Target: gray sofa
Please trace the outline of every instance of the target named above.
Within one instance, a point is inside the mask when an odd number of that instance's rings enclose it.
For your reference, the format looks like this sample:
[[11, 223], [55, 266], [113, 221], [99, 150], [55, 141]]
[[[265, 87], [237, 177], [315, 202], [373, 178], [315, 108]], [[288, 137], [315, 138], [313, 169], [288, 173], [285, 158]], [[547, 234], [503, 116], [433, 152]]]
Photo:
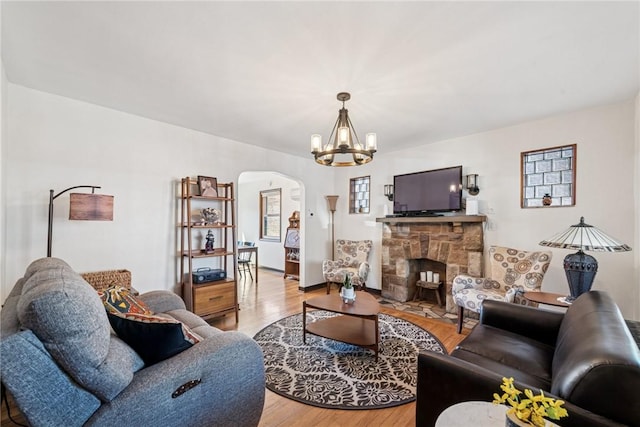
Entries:
[[137, 353], [112, 331], [104, 306], [96, 291], [63, 261], [55, 258], [44, 258], [33, 262], [8, 296], [1, 311], [0, 370], [2, 383], [11, 393], [21, 411], [32, 426], [114, 426], [118, 425], [145, 426], [249, 426], [258, 424], [263, 409], [265, 389], [263, 357], [260, 348], [252, 339], [241, 333], [220, 331], [185, 309], [183, 301], [170, 291], [153, 291], [138, 296], [154, 312], [181, 322], [202, 338], [200, 342], [160, 362], [146, 365]]

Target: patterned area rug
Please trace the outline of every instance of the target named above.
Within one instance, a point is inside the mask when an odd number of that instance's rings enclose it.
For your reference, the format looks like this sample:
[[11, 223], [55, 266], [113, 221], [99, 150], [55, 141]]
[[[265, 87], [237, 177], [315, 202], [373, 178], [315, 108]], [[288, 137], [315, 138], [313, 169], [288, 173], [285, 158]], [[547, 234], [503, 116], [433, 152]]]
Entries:
[[[385, 314], [379, 314], [380, 342], [378, 361], [372, 351], [359, 347], [307, 334], [307, 343], [303, 344], [302, 314], [297, 314], [280, 320], [266, 327], [254, 337], [264, 352], [267, 388], [278, 394], [303, 403], [324, 408], [343, 409], [372, 409], [390, 407], [405, 404], [415, 400], [417, 375], [417, 353], [424, 350], [444, 353], [444, 347], [440, 341], [423, 329], [407, 321]], [[319, 311], [307, 311], [307, 322], [337, 315], [331, 312]]]

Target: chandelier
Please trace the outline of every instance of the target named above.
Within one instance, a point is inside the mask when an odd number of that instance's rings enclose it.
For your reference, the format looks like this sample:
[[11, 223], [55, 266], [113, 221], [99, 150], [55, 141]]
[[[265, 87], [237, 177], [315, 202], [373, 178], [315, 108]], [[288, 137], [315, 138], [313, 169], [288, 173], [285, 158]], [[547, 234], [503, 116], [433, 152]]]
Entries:
[[337, 93], [337, 99], [342, 102], [342, 107], [339, 111], [339, 114], [328, 141], [326, 145], [322, 146], [322, 137], [318, 134], [311, 135], [311, 152], [314, 156], [316, 162], [322, 165], [329, 166], [355, 166], [368, 163], [373, 159], [373, 155], [377, 150], [376, 133], [367, 133], [365, 137], [366, 147], [361, 144], [349, 117], [348, 112], [344, 105], [346, 101], [350, 99], [350, 94], [346, 92]]

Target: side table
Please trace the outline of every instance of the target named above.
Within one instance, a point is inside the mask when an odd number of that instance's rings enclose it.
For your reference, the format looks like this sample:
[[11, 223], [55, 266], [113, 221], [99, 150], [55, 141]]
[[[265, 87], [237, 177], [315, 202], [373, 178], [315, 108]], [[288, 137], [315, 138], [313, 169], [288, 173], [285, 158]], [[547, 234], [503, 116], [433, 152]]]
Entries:
[[571, 305], [560, 300], [566, 296], [566, 295], [559, 294], [547, 292], [524, 292], [524, 298], [532, 302], [554, 306], [559, 307], [563, 307], [567, 308]]
[[[436, 420], [435, 427], [467, 427], [471, 426], [478, 427], [501, 427], [505, 426], [506, 418], [506, 413], [509, 408], [505, 405], [498, 405], [490, 402], [476, 401], [469, 401], [453, 405], [443, 411]], [[552, 427], [558, 427], [558, 425], [546, 419], [545, 426]]]
[[505, 425], [506, 412], [508, 408], [504, 405], [497, 405], [490, 402], [472, 401], [455, 404], [449, 407], [443, 411], [437, 419], [435, 425], [437, 427], [467, 427], [471, 426], [478, 427], [501, 427]]

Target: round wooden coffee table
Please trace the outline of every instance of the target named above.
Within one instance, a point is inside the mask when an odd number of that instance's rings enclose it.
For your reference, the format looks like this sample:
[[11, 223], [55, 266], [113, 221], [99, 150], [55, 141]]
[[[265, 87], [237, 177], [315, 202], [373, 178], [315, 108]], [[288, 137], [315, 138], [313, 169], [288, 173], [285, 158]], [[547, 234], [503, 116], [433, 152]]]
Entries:
[[[373, 350], [377, 361], [379, 346], [379, 329], [378, 316], [380, 309], [379, 303], [373, 296], [363, 291], [357, 291], [354, 303], [345, 304], [339, 294], [333, 294], [311, 298], [303, 302], [303, 340], [306, 344], [306, 334], [309, 333], [326, 338], [335, 340]], [[341, 315], [315, 321], [307, 324], [306, 317], [307, 308], [318, 309], [340, 314]]]

